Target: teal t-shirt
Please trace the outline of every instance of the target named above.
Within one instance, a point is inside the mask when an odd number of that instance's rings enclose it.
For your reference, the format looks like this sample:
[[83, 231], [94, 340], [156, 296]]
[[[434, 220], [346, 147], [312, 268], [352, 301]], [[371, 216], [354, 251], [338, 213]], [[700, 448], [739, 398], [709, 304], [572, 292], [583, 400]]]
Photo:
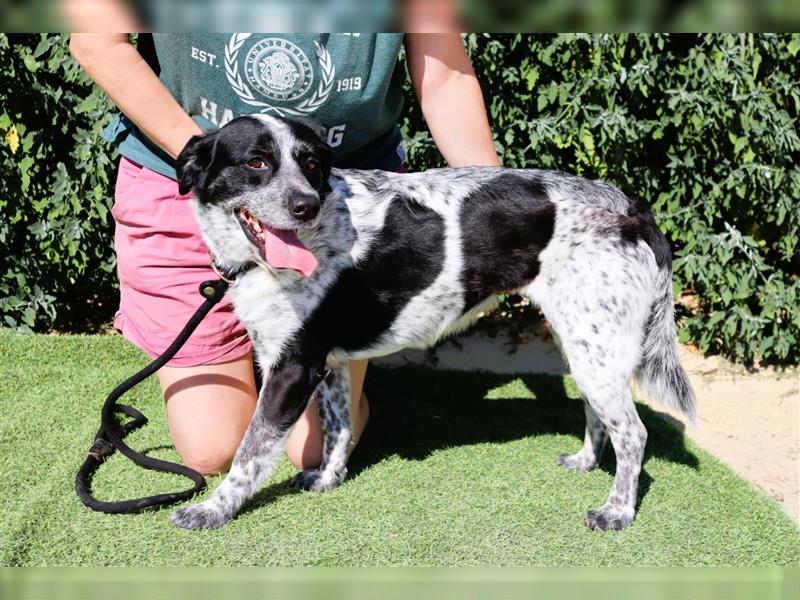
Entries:
[[[160, 69], [160, 79], [190, 116], [205, 130], [220, 127], [235, 117], [255, 113], [291, 118], [302, 117], [314, 119], [323, 125], [334, 156], [334, 164], [340, 167], [397, 169], [404, 158], [397, 122], [403, 105], [402, 84], [404, 74], [398, 58], [402, 43], [402, 34], [152, 34]], [[121, 153], [128, 158], [164, 175], [175, 178], [174, 161], [154, 144], [124, 115], [118, 115], [105, 130], [104, 137], [118, 145]]]

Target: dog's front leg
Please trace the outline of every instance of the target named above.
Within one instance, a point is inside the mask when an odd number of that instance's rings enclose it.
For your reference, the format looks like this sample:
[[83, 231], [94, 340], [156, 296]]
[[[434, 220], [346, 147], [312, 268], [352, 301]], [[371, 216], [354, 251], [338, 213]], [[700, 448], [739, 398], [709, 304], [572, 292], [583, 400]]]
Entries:
[[255, 413], [235, 457], [228, 475], [208, 500], [176, 510], [172, 516], [173, 524], [185, 528], [214, 528], [222, 526], [235, 516], [244, 502], [251, 497], [271, 474], [284, 449], [289, 433], [308, 403], [308, 398], [324, 375], [323, 360], [310, 364], [307, 357], [296, 351], [288, 351], [271, 372], [261, 391]]
[[352, 437], [352, 425], [350, 415], [350, 377], [347, 363], [329, 365], [329, 373], [316, 389], [315, 396], [317, 398], [324, 436], [322, 463], [317, 469], [307, 469], [298, 474], [291, 482], [292, 486], [311, 491], [325, 491], [335, 488], [345, 479], [347, 472], [346, 465]]

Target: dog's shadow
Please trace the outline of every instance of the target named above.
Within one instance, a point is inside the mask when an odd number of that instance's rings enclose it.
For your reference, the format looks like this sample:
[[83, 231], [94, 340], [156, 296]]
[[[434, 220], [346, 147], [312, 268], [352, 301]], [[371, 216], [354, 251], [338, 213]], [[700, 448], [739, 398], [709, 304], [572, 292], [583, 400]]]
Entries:
[[[519, 376], [532, 397], [492, 397], [491, 391], [515, 380], [516, 376], [475, 373], [450, 372], [414, 367], [395, 369], [373, 367], [369, 371], [365, 387], [370, 400], [370, 419], [361, 441], [348, 463], [348, 481], [355, 479], [368, 467], [396, 455], [408, 460], [423, 460], [437, 450], [478, 443], [511, 441], [537, 435], [562, 434], [574, 436], [577, 442], [565, 445], [561, 452], [572, 453], [580, 448], [584, 436], [585, 420], [582, 401], [567, 392], [564, 377], [553, 375]], [[647, 494], [652, 481], [645, 468], [649, 457], [657, 457], [697, 469], [699, 464], [696, 456], [687, 449], [681, 423], [642, 405], [636, 406], [648, 433], [644, 462], [639, 484], [639, 502]], [[248, 502], [244, 510], [249, 511], [294, 491], [285, 480], [269, 485]], [[615, 471], [614, 452], [608, 444], [600, 468], [610, 473]], [[557, 468], [555, 454], [552, 465]]]

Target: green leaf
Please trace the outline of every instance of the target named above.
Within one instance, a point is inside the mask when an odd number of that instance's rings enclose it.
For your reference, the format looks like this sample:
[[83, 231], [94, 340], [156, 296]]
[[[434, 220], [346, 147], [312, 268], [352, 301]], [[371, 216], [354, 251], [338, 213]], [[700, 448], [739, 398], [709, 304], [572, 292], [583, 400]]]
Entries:
[[710, 330], [725, 317], [725, 313], [721, 312], [717, 312], [708, 319], [705, 324], [707, 329]]
[[547, 106], [548, 100], [546, 95], [541, 93], [540, 93], [538, 97], [537, 104], [537, 112], [541, 113], [543, 109]]
[[32, 73], [36, 73], [38, 70], [40, 65], [38, 61], [34, 58], [32, 54], [25, 53], [23, 57], [23, 62], [26, 69]]
[[33, 58], [37, 59], [41, 57], [50, 47], [51, 43], [51, 37], [43, 36], [33, 53]]
[[76, 106], [74, 110], [78, 114], [80, 114], [92, 111], [96, 107], [97, 103], [97, 99], [92, 96], [88, 96]]
[[752, 76], [754, 79], [757, 77], [758, 71], [762, 61], [761, 54], [756, 52], [753, 58], [752, 71]]
[[539, 79], [539, 69], [534, 67], [529, 69], [525, 75], [526, 82], [528, 91], [532, 91], [536, 85], [536, 84]]
[[22, 322], [31, 327], [35, 326], [36, 314], [32, 307], [26, 307], [22, 314]]

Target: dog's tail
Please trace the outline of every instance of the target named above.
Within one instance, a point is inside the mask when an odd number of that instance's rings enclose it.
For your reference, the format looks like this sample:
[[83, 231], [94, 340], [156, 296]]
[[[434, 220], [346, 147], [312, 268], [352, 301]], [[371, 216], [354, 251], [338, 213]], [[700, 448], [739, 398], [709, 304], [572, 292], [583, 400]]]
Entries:
[[660, 264], [656, 286], [657, 294], [651, 308], [651, 312], [646, 324], [642, 348], [642, 358], [636, 373], [636, 378], [652, 398], [684, 413], [693, 424], [696, 419], [695, 398], [694, 391], [677, 353], [672, 283], [671, 257], [667, 240], [652, 222], [649, 241]]

